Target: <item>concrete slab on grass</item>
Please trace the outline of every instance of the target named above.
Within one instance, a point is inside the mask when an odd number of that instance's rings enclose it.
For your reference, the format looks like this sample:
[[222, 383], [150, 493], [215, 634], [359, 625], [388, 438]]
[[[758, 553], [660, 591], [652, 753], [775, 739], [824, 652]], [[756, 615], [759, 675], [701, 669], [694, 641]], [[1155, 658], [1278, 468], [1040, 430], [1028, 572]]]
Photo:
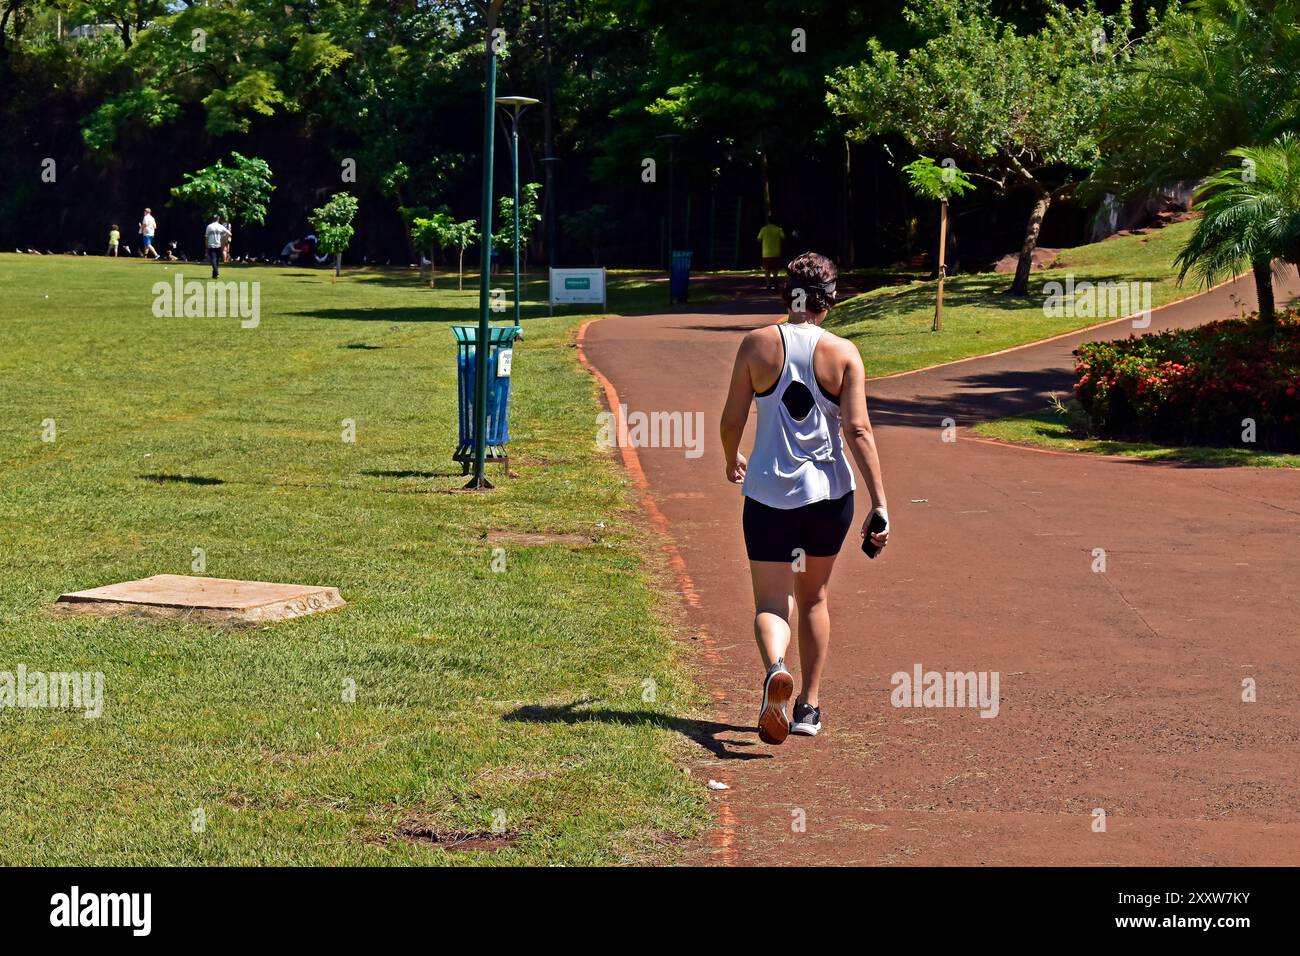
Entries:
[[256, 623], [273, 622], [346, 606], [337, 588], [166, 574], [61, 595], [54, 607], [60, 612], [105, 615], [131, 614], [162, 617], [196, 618], [216, 622]]

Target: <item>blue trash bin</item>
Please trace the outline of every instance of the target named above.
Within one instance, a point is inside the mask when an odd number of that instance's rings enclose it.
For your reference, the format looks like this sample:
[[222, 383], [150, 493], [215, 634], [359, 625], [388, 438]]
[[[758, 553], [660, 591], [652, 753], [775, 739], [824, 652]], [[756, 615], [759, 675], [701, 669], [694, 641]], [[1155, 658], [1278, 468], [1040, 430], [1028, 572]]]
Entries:
[[689, 277], [692, 253], [690, 250], [674, 250], [671, 254], [670, 277], [670, 302], [686, 302], [688, 298]]
[[[499, 462], [508, 470], [508, 456], [505, 447], [509, 440], [508, 421], [508, 405], [514, 342], [523, 330], [513, 325], [489, 327], [489, 340], [485, 462]], [[452, 459], [462, 464], [462, 474], [468, 474], [474, 462], [478, 325], [453, 325], [451, 329], [458, 345], [457, 367], [458, 375], [458, 444]]]

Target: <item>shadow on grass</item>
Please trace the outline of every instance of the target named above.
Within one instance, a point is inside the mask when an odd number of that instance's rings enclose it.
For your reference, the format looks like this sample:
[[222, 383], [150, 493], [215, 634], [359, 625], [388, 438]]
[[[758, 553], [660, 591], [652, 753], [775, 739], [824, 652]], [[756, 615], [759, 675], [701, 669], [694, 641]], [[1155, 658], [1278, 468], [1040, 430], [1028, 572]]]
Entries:
[[419, 322], [458, 323], [471, 324], [477, 320], [477, 312], [471, 309], [430, 306], [426, 307], [345, 308], [338, 309], [328, 308], [294, 312], [289, 314], [306, 318], [353, 321]]
[[139, 479], [159, 483], [180, 483], [201, 486], [222, 485], [226, 482], [219, 478], [200, 476], [165, 474], [152, 473], [135, 476]]
[[675, 717], [648, 711], [620, 710], [605, 708], [577, 709], [593, 702], [589, 697], [568, 704], [558, 705], [527, 705], [504, 715], [503, 719], [514, 722], [581, 724], [594, 721], [627, 725], [647, 725], [676, 732], [703, 746], [719, 759], [743, 760], [756, 759], [772, 759], [770, 754], [738, 751], [730, 748], [753, 746], [749, 741], [722, 741], [718, 736], [725, 733], [757, 733], [753, 727]]
[[460, 477], [462, 473], [458, 471], [444, 471], [440, 472], [417, 470], [362, 470], [360, 474], [371, 477], [394, 478], [445, 478]]

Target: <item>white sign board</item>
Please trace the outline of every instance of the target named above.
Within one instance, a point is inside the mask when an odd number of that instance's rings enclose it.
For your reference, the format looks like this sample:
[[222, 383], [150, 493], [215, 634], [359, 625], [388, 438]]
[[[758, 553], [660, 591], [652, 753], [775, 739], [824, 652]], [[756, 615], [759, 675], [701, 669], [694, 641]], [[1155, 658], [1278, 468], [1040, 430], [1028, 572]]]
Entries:
[[549, 302], [551, 306], [558, 304], [606, 304], [606, 271], [604, 267], [580, 268], [550, 269], [550, 283]]
[[497, 353], [497, 377], [500, 378], [510, 377], [512, 362], [512, 349], [499, 349]]

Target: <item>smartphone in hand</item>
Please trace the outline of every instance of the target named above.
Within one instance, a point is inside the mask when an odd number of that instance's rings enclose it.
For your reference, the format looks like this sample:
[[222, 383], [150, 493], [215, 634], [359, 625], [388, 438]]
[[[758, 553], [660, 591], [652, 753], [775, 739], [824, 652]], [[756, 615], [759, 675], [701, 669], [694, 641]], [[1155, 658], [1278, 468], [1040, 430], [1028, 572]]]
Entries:
[[872, 543], [871, 536], [883, 532], [889, 526], [886, 518], [878, 512], [873, 512], [868, 528], [868, 532], [862, 539], [862, 550], [869, 558], [873, 559], [881, 552], [881, 547]]

